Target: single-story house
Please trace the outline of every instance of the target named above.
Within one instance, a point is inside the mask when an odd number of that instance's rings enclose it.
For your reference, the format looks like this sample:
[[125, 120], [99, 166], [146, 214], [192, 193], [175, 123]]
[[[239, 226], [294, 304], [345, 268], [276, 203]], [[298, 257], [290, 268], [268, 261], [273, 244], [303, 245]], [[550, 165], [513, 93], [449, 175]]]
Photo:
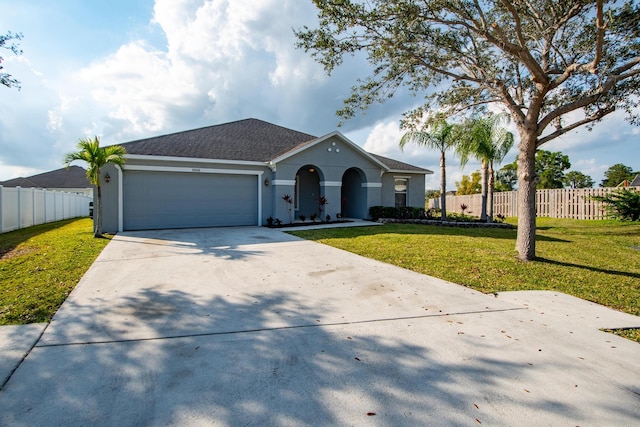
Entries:
[[11, 187], [34, 188], [83, 194], [93, 198], [93, 186], [88, 180], [86, 174], [86, 169], [73, 165], [68, 168], [63, 168], [31, 176], [27, 177], [20, 177], [0, 182], [0, 186]]
[[[307, 221], [315, 214], [318, 221], [339, 218], [367, 218], [369, 206], [425, 206], [425, 175], [431, 171], [367, 152], [337, 131], [317, 137], [255, 119], [247, 119], [228, 123], [120, 144], [127, 150], [126, 162], [122, 169], [111, 164], [102, 169], [103, 227], [105, 232], [133, 230], [252, 225], [266, 225], [270, 217], [286, 224], [305, 216]], [[291, 196], [291, 204], [282, 199], [286, 195]]]

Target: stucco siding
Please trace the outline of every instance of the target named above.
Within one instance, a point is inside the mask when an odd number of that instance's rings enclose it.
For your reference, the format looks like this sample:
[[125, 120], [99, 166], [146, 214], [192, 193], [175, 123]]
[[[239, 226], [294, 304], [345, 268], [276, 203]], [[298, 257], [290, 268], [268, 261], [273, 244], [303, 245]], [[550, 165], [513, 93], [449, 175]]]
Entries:
[[425, 177], [421, 174], [414, 174], [402, 172], [388, 172], [383, 175], [382, 180], [382, 195], [381, 206], [395, 206], [395, 178], [403, 178], [407, 179], [407, 206], [416, 207], [424, 207], [425, 203]]

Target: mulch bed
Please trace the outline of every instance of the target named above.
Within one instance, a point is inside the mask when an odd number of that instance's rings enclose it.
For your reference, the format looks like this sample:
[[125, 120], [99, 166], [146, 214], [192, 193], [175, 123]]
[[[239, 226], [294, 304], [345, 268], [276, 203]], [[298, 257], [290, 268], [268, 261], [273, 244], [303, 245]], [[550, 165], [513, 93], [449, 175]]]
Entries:
[[448, 221], [437, 220], [415, 219], [404, 219], [380, 218], [377, 222], [384, 223], [416, 224], [426, 225], [430, 225], [450, 227], [473, 228], [494, 228], [513, 229], [518, 228], [510, 224], [493, 222], [495, 223], [477, 222], [470, 222]]

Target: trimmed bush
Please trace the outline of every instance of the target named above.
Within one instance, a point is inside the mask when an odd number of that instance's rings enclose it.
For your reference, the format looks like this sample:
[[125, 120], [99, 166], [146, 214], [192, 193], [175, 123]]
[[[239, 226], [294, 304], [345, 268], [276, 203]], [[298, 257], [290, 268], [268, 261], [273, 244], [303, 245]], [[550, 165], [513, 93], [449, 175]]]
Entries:
[[381, 218], [406, 219], [429, 219], [428, 213], [423, 207], [396, 207], [374, 206], [369, 209], [369, 216], [375, 221]]

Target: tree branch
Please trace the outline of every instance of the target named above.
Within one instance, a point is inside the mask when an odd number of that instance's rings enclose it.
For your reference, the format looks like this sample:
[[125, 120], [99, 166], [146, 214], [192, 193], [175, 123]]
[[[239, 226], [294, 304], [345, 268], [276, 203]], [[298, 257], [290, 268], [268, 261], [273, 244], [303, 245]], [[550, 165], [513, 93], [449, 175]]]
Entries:
[[511, 14], [513, 18], [515, 23], [516, 33], [520, 47], [524, 48], [526, 47], [526, 43], [523, 36], [522, 31], [521, 19], [517, 11], [511, 2], [507, 0], [502, 0], [503, 4]]
[[595, 53], [592, 63], [587, 67], [593, 74], [597, 74], [598, 72], [597, 68], [602, 56], [602, 51], [604, 42], [604, 38], [606, 26], [604, 23], [603, 12], [603, 0], [597, 0], [596, 9], [597, 9], [596, 16], [596, 23], [597, 31]]
[[[595, 91], [592, 95], [583, 97], [573, 102], [555, 109], [542, 119], [539, 123], [539, 127], [540, 131], [544, 130], [552, 121], [565, 114], [587, 106], [595, 102], [603, 95], [607, 93], [619, 82], [630, 78], [640, 74], [640, 68], [622, 74], [610, 75], [597, 91]], [[635, 65], [640, 63], [640, 58], [633, 58], [635, 59], [617, 69], [619, 69], [627, 71]]]
[[597, 121], [601, 119], [605, 116], [615, 111], [615, 107], [611, 106], [601, 110], [599, 110], [593, 115], [585, 118], [572, 124], [569, 126], [561, 128], [550, 134], [544, 137], [537, 140], [536, 144], [536, 148], [538, 148], [547, 142], [548, 142], [583, 125]]

